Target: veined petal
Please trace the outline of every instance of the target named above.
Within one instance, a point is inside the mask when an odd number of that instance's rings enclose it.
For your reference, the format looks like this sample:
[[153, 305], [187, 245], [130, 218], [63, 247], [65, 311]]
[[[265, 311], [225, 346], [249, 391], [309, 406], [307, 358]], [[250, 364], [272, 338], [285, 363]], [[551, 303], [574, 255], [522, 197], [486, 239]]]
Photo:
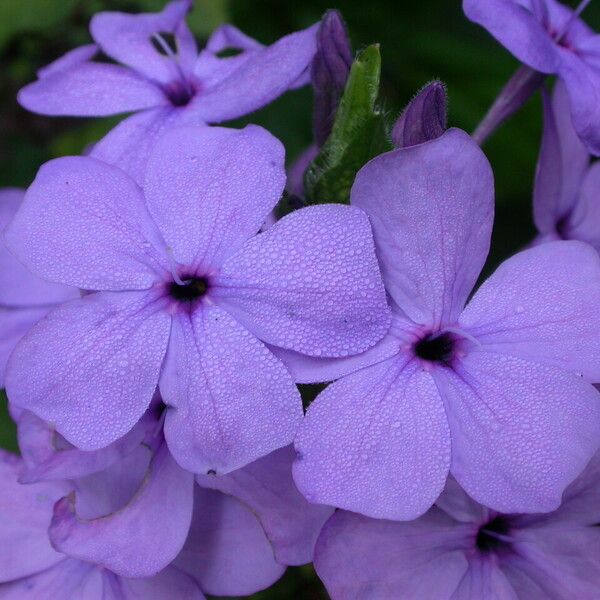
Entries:
[[53, 281], [91, 290], [147, 289], [168, 270], [169, 263], [164, 244], [147, 210], [141, 191], [131, 178], [120, 169], [89, 157], [66, 157], [50, 161], [40, 169], [19, 210], [5, 233], [7, 245], [33, 272]]
[[152, 294], [142, 292], [102, 293], [89, 295], [59, 306], [40, 322], [23, 338], [14, 351], [7, 367], [6, 386], [11, 402], [34, 413], [49, 422], [71, 443], [84, 450], [94, 450], [108, 445], [126, 433], [135, 425], [149, 405], [157, 383], [169, 336], [171, 317], [157, 306]]
[[368, 219], [359, 209], [337, 205], [321, 205], [298, 210], [279, 221], [263, 233], [249, 240], [236, 255], [227, 260], [215, 281], [215, 298], [240, 322], [261, 339], [272, 345], [314, 356], [343, 357], [359, 353], [373, 346], [388, 330], [391, 318], [377, 264]]
[[463, 130], [451, 129], [439, 137], [424, 144], [400, 149], [378, 156], [365, 165], [358, 173], [351, 192], [351, 202], [365, 211], [370, 217], [378, 255], [386, 288], [401, 309], [415, 322], [436, 328], [443, 324], [453, 324], [459, 315], [478, 277], [488, 253], [493, 217], [493, 175], [488, 161], [475, 142]]
[[161, 395], [169, 407], [165, 422], [165, 435], [171, 451], [181, 466], [196, 473], [215, 472], [221, 474], [237, 469], [276, 449], [290, 444], [303, 415], [300, 396], [290, 376], [282, 365], [261, 342], [219, 307], [206, 305], [195, 311], [191, 316], [182, 313], [174, 317], [169, 347], [160, 382]]

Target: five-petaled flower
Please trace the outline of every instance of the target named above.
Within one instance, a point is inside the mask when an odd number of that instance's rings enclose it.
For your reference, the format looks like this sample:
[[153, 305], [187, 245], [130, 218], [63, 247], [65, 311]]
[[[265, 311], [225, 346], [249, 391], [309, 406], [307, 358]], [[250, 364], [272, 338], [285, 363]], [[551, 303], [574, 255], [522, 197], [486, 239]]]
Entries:
[[[192, 0], [173, 0], [161, 12], [135, 15], [115, 12], [98, 13], [92, 20], [90, 30], [95, 43], [77, 48], [40, 71], [38, 79], [21, 90], [17, 99], [26, 109], [46, 115], [97, 116], [135, 112], [93, 147], [92, 156], [123, 168], [141, 184], [146, 161], [153, 145], [165, 130], [184, 124], [218, 123], [245, 115], [266, 105], [289, 89], [308, 82], [308, 70], [316, 49], [316, 26], [288, 35], [267, 48], [230, 25], [225, 25], [214, 31], [205, 48], [199, 52], [193, 36], [184, 20], [192, 5]], [[109, 64], [92, 60], [99, 51], [120, 64]]]
[[143, 190], [123, 170], [88, 157], [67, 157], [50, 162], [41, 169], [6, 234], [7, 244], [25, 264], [45, 278], [94, 292], [56, 308], [20, 341], [7, 366], [6, 385], [11, 402], [49, 421], [72, 444], [86, 450], [104, 447], [129, 431], [146, 411], [158, 383], [166, 405], [165, 435], [171, 451], [183, 468], [199, 473], [232, 471], [291, 442], [303, 414], [300, 396], [290, 375], [266, 344], [314, 356], [345, 357], [369, 349], [387, 332], [390, 319], [367, 216], [358, 208], [327, 204], [296, 211], [260, 235], [255, 235], [280, 198], [285, 182], [283, 147], [278, 140], [259, 127], [250, 126], [242, 130], [191, 126], [171, 131], [158, 142], [149, 160]]
[[442, 491], [449, 471], [476, 500], [502, 512], [542, 512], [557, 508], [564, 488], [581, 472], [600, 444], [600, 396], [591, 383], [600, 381], [600, 258], [593, 248], [577, 240], [552, 242], [519, 253], [503, 263], [466, 304], [488, 253], [493, 215], [493, 179], [489, 163], [474, 141], [461, 130], [451, 129], [433, 141], [389, 152], [372, 160], [358, 174], [351, 192], [352, 204], [368, 212], [373, 228], [378, 255], [394, 316], [390, 333], [373, 349], [349, 360], [335, 362], [304, 358], [288, 352], [285, 359], [298, 381], [325, 381], [347, 374], [324, 391], [310, 406], [295, 442], [299, 457], [294, 466], [295, 480], [308, 499], [380, 518], [407, 520], [426, 512]]

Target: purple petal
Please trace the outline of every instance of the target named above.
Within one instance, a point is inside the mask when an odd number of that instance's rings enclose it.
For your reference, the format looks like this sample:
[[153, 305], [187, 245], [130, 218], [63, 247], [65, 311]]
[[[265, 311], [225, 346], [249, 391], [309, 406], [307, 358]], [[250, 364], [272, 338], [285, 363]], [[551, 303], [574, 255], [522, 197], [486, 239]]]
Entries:
[[[33, 308], [39, 306], [43, 306], [47, 308], [53, 304], [65, 301], [79, 296], [78, 290], [61, 285], [47, 282], [35, 276], [22, 265], [11, 253], [5, 245], [4, 240], [0, 236], [0, 306], [16, 308], [21, 307]], [[25, 193], [23, 189], [0, 189], [0, 235], [10, 223], [22, 203]]]
[[167, 97], [157, 85], [141, 77], [130, 70], [117, 65], [91, 62], [82, 62], [72, 66], [44, 73], [41, 78], [21, 89], [18, 95], [18, 101], [24, 108], [37, 113], [56, 116], [104, 116], [150, 108], [167, 104]]
[[0, 587], [0, 593], [3, 600], [22, 600], [26, 598], [61, 600], [71, 600], [75, 598], [81, 598], [87, 600], [118, 600], [115, 596], [105, 589], [105, 580], [113, 580], [114, 576], [107, 572], [103, 572], [92, 565], [77, 560], [67, 559], [62, 555], [58, 555], [61, 559], [59, 563], [48, 569], [38, 572], [34, 575], [5, 584]]
[[359, 353], [371, 347], [383, 337], [389, 327], [390, 317], [374, 251], [369, 223], [364, 213], [356, 208], [337, 205], [321, 205], [298, 210], [283, 218], [265, 232], [248, 241], [239, 252], [224, 264], [215, 284], [218, 301], [254, 334], [270, 344], [313, 356], [342, 357]]
[[94, 146], [90, 156], [107, 163], [117, 166], [128, 173], [139, 185], [143, 185], [146, 172], [146, 165], [151, 151], [159, 138], [171, 128], [186, 125], [201, 125], [202, 121], [183, 108], [161, 107], [147, 110], [129, 117], [122, 121]]
[[169, 265], [165, 247], [147, 211], [140, 189], [122, 170], [88, 157], [67, 157], [51, 161], [43, 166], [26, 194], [24, 202], [5, 234], [7, 245], [32, 271], [54, 281], [92, 290], [104, 289], [115, 290], [148, 288], [167, 271]]
[[600, 62], [600, 36], [593, 36], [577, 47], [576, 51], [566, 50], [561, 50], [561, 60], [559, 68], [559, 75], [565, 83], [568, 92], [571, 110], [571, 115], [575, 129], [591, 154], [600, 155], [600, 78], [598, 74], [598, 66]]
[[52, 548], [47, 536], [47, 531], [51, 518], [53, 504], [68, 491], [68, 486], [62, 482], [40, 483], [25, 486], [16, 482], [23, 462], [18, 457], [0, 449], [0, 544], [4, 550], [0, 554], [0, 583], [30, 575], [43, 570], [65, 559]]
[[196, 473], [216, 472], [220, 474], [234, 470], [280, 447], [290, 444], [303, 414], [300, 396], [291, 378], [283, 366], [262, 343], [217, 306], [207, 305], [190, 315], [182, 313], [173, 319], [170, 343], [160, 382], [161, 393], [165, 402], [171, 407], [167, 413], [165, 424], [165, 435], [171, 451], [181, 466]]
[[415, 521], [403, 523], [372, 519], [344, 511], [337, 511], [326, 524], [319, 538], [315, 552], [315, 568], [333, 600], [389, 599], [393, 598], [430, 599], [453, 598], [452, 593], [467, 570], [468, 564], [461, 548], [468, 533], [467, 526], [457, 526], [440, 511], [434, 509]]
[[5, 388], [5, 377], [6, 367], [10, 356], [17, 344], [28, 331], [41, 319], [48, 313], [50, 309], [45, 307], [41, 308], [6, 308], [0, 305], [0, 388]]
[[129, 433], [105, 448], [90, 452], [82, 451], [72, 446], [60, 447], [57, 443], [58, 435], [53, 427], [37, 417], [32, 413], [25, 411], [18, 421], [18, 433], [19, 447], [25, 463], [20, 479], [24, 484], [42, 480], [73, 479], [103, 470], [120, 460], [141, 444], [146, 433], [147, 423], [143, 421], [138, 422]]
[[557, 46], [544, 26], [540, 15], [536, 15], [528, 6], [529, 2], [509, 0], [463, 0], [463, 10], [468, 18], [484, 27], [496, 40], [506, 48], [522, 62], [536, 70], [545, 73], [555, 73], [558, 67], [559, 61]]
[[529, 527], [515, 532], [515, 551], [504, 562], [502, 569], [518, 594], [518, 598], [574, 598], [585, 600], [595, 600], [600, 584], [600, 527], [575, 527], [571, 526], [563, 527]]
[[600, 328], [600, 259], [597, 252], [588, 245], [575, 241], [561, 241], [549, 243], [523, 251], [506, 260], [480, 288], [460, 318], [460, 324], [488, 350], [519, 357], [539, 363], [554, 365], [582, 375], [591, 382], [600, 382], [600, 337], [597, 332]]
[[305, 355], [291, 350], [287, 350], [273, 346], [268, 346], [274, 355], [282, 361], [296, 383], [319, 383], [333, 381], [339, 378], [383, 361], [398, 354], [401, 347], [401, 342], [396, 331], [389, 333], [373, 347], [359, 354], [343, 358], [319, 358]]
[[589, 155], [573, 128], [570, 113], [569, 102], [563, 82], [557, 81], [552, 99], [545, 90], [543, 94], [544, 106], [544, 129], [537, 166], [534, 193], [534, 220], [539, 231], [543, 234], [556, 234], [561, 224], [561, 220], [568, 219], [577, 199], [582, 181], [589, 164]]
[[496, 600], [520, 600], [520, 598], [526, 599], [527, 596], [522, 597], [518, 596], [510, 581], [505, 574], [496, 561], [476, 556], [469, 561], [469, 567], [457, 586], [451, 597], [454, 600], [493, 599]]
[[[115, 597], [114, 600], [199, 600], [206, 600], [197, 582], [191, 577], [176, 567], [170, 566], [152, 577], [136, 579], [119, 578], [118, 583], [122, 596]], [[113, 600], [104, 596], [96, 600]]]
[[192, 514], [193, 500], [193, 475], [181, 469], [171, 457], [164, 443], [153, 458], [149, 471], [142, 485], [127, 505], [109, 515], [89, 520], [81, 519], [75, 511], [73, 495], [67, 496], [56, 504], [49, 532], [54, 547], [68, 555], [100, 565], [126, 577], [142, 577], [156, 574], [171, 562], [183, 547], [188, 531]]
[[7, 394], [15, 405], [29, 410], [50, 423], [70, 442], [83, 450], [94, 450], [108, 445], [126, 433], [135, 425], [149, 405], [158, 380], [160, 367], [167, 347], [171, 317], [166, 313], [157, 309], [151, 296], [142, 292], [106, 293], [89, 295], [62, 305], [55, 309], [23, 338], [14, 351], [7, 367], [6, 380]]
[[[102, 12], [95, 15], [90, 24], [90, 30], [94, 40], [108, 56], [119, 62], [128, 66], [151, 80], [166, 84], [180, 76], [177, 66], [179, 62], [155, 50], [152, 40], [153, 34], [176, 33], [185, 27], [184, 20], [192, 5], [191, 0], [173, 0], [159, 13], [130, 14], [118, 12]], [[190, 49], [195, 55], [195, 47], [190, 48], [188, 44], [178, 44], [178, 51], [183, 50], [183, 56], [178, 57], [183, 64], [190, 64]], [[184, 33], [184, 41], [189, 41]]]
[[226, 49], [251, 50], [258, 50], [264, 48], [262, 44], [245, 34], [236, 27], [229, 24], [225, 24], [220, 26], [212, 32], [208, 40], [205, 48], [211, 52], [217, 54]]
[[489, 518], [490, 510], [476, 502], [467, 494], [453, 477], [449, 475], [444, 490], [436, 501], [436, 507], [442, 510], [456, 521], [464, 523], [485, 523]]
[[280, 197], [285, 184], [284, 151], [282, 144], [265, 130], [254, 125], [241, 130], [203, 127], [180, 128], [167, 134], [157, 143], [149, 159], [144, 187], [149, 208], [176, 260], [194, 270], [208, 271], [219, 267], [224, 259], [236, 252], [248, 238], [257, 233], [268, 213], [273, 209]]
[[414, 361], [406, 365], [404, 360], [395, 358], [348, 376], [327, 387], [310, 406], [295, 441], [298, 457], [293, 471], [296, 484], [309, 501], [331, 505], [378, 518], [402, 520], [414, 519], [430, 507], [443, 489], [450, 463], [450, 435], [442, 401], [429, 374], [421, 370]]
[[467, 493], [479, 502], [501, 512], [547, 512], [559, 506], [564, 489], [584, 468], [600, 444], [600, 396], [594, 388], [579, 377], [555, 368], [492, 352], [472, 350], [462, 361], [456, 372], [449, 370], [435, 370], [434, 377], [445, 403], [452, 436], [452, 473]]
[[37, 74], [40, 79], [47, 76], [52, 75], [87, 62], [91, 60], [98, 53], [99, 49], [96, 44], [87, 44], [75, 48], [69, 51], [51, 63], [38, 70]]
[[299, 565], [312, 562], [314, 546], [318, 535], [324, 523], [333, 512], [333, 508], [309, 504], [297, 489], [292, 478], [292, 465], [295, 455], [292, 445], [275, 451], [243, 468], [224, 476], [200, 475], [196, 477], [197, 482], [204, 487], [212, 488], [235, 497], [244, 502], [259, 519], [273, 548], [277, 561], [286, 565]]
[[310, 145], [298, 156], [288, 169], [288, 175], [286, 187], [288, 193], [291, 195], [301, 199], [304, 198], [304, 176], [307, 169], [312, 162], [316, 157], [318, 153], [318, 149], [316, 145]]
[[199, 581], [203, 590], [210, 594], [221, 596], [249, 595], [267, 588], [280, 578], [286, 568], [275, 561], [271, 547], [259, 522], [250, 510], [241, 502], [230, 496], [195, 486], [194, 502], [195, 508], [188, 539], [183, 549], [175, 561], [175, 566], [190, 574]]
[[489, 163], [475, 142], [462, 130], [450, 129], [444, 135], [428, 143], [389, 152], [372, 160], [359, 171], [351, 192], [351, 203], [365, 210], [370, 217], [386, 288], [398, 305], [413, 321], [434, 327], [455, 322], [481, 270], [488, 252], [493, 216], [493, 176]]
[[407, 106], [393, 128], [391, 135], [395, 147], [400, 148], [420, 144], [440, 137], [445, 131], [447, 127], [447, 98], [445, 85], [439, 81], [433, 81], [420, 90]]
[[268, 104], [292, 87], [308, 67], [316, 51], [316, 35], [317, 25], [285, 36], [272, 45], [260, 50], [253, 51], [251, 56], [227, 77], [199, 94], [192, 100], [190, 107], [199, 117], [210, 123], [215, 123], [236, 118], [256, 110]]
[[598, 251], [600, 250], [600, 165], [595, 163], [588, 170], [582, 183], [578, 200], [571, 215], [568, 225], [568, 234], [570, 238], [580, 240], [590, 244]]

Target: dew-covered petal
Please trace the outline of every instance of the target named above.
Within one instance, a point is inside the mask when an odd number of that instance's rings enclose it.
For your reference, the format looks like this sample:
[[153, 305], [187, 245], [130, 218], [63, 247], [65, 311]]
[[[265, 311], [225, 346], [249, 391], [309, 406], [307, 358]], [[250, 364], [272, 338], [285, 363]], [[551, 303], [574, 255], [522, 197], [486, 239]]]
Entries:
[[176, 260], [195, 272], [199, 269], [208, 272], [219, 267], [225, 259], [235, 253], [248, 238], [257, 233], [266, 217], [279, 200], [285, 184], [284, 149], [281, 143], [264, 129], [256, 126], [248, 126], [242, 130], [202, 127], [179, 128], [165, 135], [154, 147], [148, 163], [144, 187], [149, 208]]
[[[177, 61], [157, 50], [152, 41], [153, 34], [176, 34], [184, 29], [184, 42], [188, 42], [187, 30], [184, 20], [192, 5], [192, 0], [173, 0], [167, 4], [161, 12], [154, 13], [131, 14], [119, 12], [100, 12], [91, 19], [90, 31], [94, 40], [107, 55], [152, 80], [166, 85], [175, 78], [180, 77]], [[177, 49], [184, 54], [180, 57], [185, 65], [190, 63], [189, 51], [195, 52], [195, 47], [179, 43]]]
[[431, 376], [420, 369], [416, 361], [406, 364], [402, 359], [391, 359], [345, 377], [326, 388], [310, 406], [294, 442], [298, 456], [293, 469], [295, 483], [309, 501], [335, 506], [377, 518], [408, 520], [423, 514], [433, 503], [443, 489], [450, 462], [450, 436], [443, 405]]
[[1, 308], [14, 307], [34, 307], [39, 306], [48, 307], [54, 304], [77, 297], [79, 294], [77, 290], [61, 285], [45, 281], [34, 275], [19, 262], [8, 249], [4, 242], [3, 233], [17, 212], [24, 198], [25, 191], [17, 188], [0, 189], [0, 304]]
[[140, 110], [167, 104], [168, 100], [163, 92], [157, 85], [126, 68], [111, 64], [88, 62], [82, 62], [73, 66], [47, 72], [38, 80], [27, 85], [19, 91], [18, 100], [22, 107], [33, 112], [55, 116], [104, 116]]
[[[143, 578], [118, 578], [118, 584], [122, 595], [115, 596], [114, 600], [164, 600], [168, 598], [170, 600], [205, 600], [199, 585], [193, 578], [174, 566], [169, 566], [153, 577]], [[102, 597], [97, 600], [113, 600], [112, 597]]]
[[147, 211], [141, 191], [131, 178], [120, 169], [89, 157], [65, 157], [48, 162], [39, 171], [20, 208], [5, 234], [8, 247], [33, 272], [50, 280], [91, 290], [145, 289], [150, 287], [169, 266], [164, 245]]
[[[596, 35], [577, 45], [576, 51], [561, 50], [558, 74], [564, 81], [568, 92], [571, 110], [571, 116], [575, 129], [586, 146], [589, 152], [597, 156], [600, 154], [600, 79], [597, 68], [600, 64], [600, 36]], [[590, 54], [593, 58], [589, 59]]]
[[159, 138], [170, 128], [186, 125], [202, 125], [202, 121], [186, 110], [169, 106], [149, 109], [130, 116], [122, 121], [105, 136], [93, 146], [91, 156], [100, 160], [117, 166], [127, 172], [139, 185], [143, 185], [146, 169], [146, 165], [151, 151]]
[[339, 378], [383, 361], [399, 353], [401, 343], [395, 333], [389, 333], [371, 348], [359, 354], [341, 358], [322, 358], [306, 355], [274, 346], [268, 346], [274, 355], [282, 361], [292, 376], [296, 383], [318, 383], [334, 381]]
[[465, 526], [456, 524], [439, 510], [433, 509], [424, 516], [414, 521], [403, 523], [374, 519], [344, 511], [337, 511], [326, 524], [318, 540], [315, 552], [315, 568], [333, 600], [397, 599], [449, 599], [469, 566], [461, 548], [467, 535]]
[[[0, 582], [5, 582], [34, 574], [60, 562], [65, 557], [53, 549], [47, 537], [47, 530], [50, 523], [53, 504], [68, 491], [68, 486], [62, 482], [38, 483], [30, 485], [19, 484], [17, 480], [23, 463], [20, 458], [0, 449], [0, 545], [4, 550], [0, 553]], [[0, 597], [4, 598], [2, 585], [0, 587]]]
[[194, 501], [195, 508], [188, 538], [184, 547], [174, 563], [179, 568], [195, 577], [205, 592], [216, 596], [228, 596], [249, 595], [267, 588], [280, 578], [286, 568], [276, 562], [269, 542], [257, 518], [248, 507], [235, 498], [219, 492], [195, 486]]
[[571, 215], [568, 226], [568, 235], [570, 238], [580, 240], [590, 244], [598, 251], [600, 251], [600, 163], [594, 163], [587, 172], [582, 183], [577, 203]]
[[351, 192], [351, 203], [366, 211], [371, 220], [378, 256], [387, 290], [399, 306], [413, 321], [434, 327], [455, 322], [478, 277], [488, 252], [493, 216], [493, 176], [488, 160], [470, 136], [458, 129], [450, 129], [440, 137], [425, 144], [399, 149], [376, 157], [359, 171]]
[[254, 111], [268, 104], [295, 85], [297, 81], [308, 69], [316, 50], [316, 34], [318, 25], [314, 25], [310, 28], [287, 35], [270, 46], [260, 49], [253, 50], [251, 56], [242, 62], [229, 76], [197, 95], [190, 104], [190, 109], [207, 122], [216, 123], [236, 118]]
[[557, 48], [549, 33], [544, 26], [542, 16], [536, 14], [531, 0], [463, 0], [463, 10], [468, 18], [482, 26], [501, 44], [521, 61], [536, 70], [545, 73], [554, 73], [557, 69], [560, 60]]
[[37, 481], [68, 479], [74, 479], [100, 471], [110, 466], [132, 452], [144, 440], [148, 422], [141, 420], [124, 436], [106, 447], [93, 451], [83, 451], [69, 444], [55, 430], [52, 426], [28, 411], [24, 411], [18, 421], [18, 435], [19, 447], [25, 463], [19, 480], [23, 483], [29, 483]]
[[215, 472], [221, 474], [237, 469], [262, 456], [291, 443], [303, 414], [300, 396], [290, 376], [282, 365], [261, 342], [217, 306], [207, 304], [189, 315], [183, 312], [174, 318], [168, 351], [160, 382], [161, 395], [169, 407], [165, 423], [165, 435], [171, 451], [181, 466], [196, 473]]
[[589, 384], [579, 377], [556, 368], [493, 352], [472, 350], [455, 370], [438, 370], [433, 374], [444, 400], [452, 437], [452, 459], [451, 472], [468, 494], [479, 502], [502, 513], [554, 511], [560, 504], [563, 491], [582, 471], [600, 444], [600, 394]]
[[55, 548], [71, 556], [103, 566], [122, 576], [131, 577], [142, 577], [156, 574], [176, 557], [185, 542], [192, 514], [193, 500], [193, 475], [180, 468], [170, 455], [167, 446], [163, 443], [156, 452], [141, 486], [125, 506], [107, 515], [90, 519], [81, 518], [77, 513], [74, 494], [65, 497], [56, 504], [49, 534]]
[[251, 463], [243, 468], [223, 476], [199, 475], [195, 478], [200, 485], [217, 490], [235, 497], [244, 502], [259, 519], [273, 548], [276, 559], [279, 563], [287, 565], [299, 565], [312, 562], [314, 546], [318, 535], [324, 523], [333, 512], [332, 508], [308, 503], [297, 489], [292, 478], [292, 465], [295, 455], [292, 445], [275, 451], [270, 454]]
[[567, 220], [577, 201], [580, 187], [589, 164], [589, 154], [573, 128], [567, 91], [563, 83], [558, 79], [552, 96], [543, 89], [544, 117], [544, 129], [537, 166], [533, 198], [534, 219], [539, 232], [543, 234], [555, 234], [560, 226], [562, 220]]
[[14, 350], [7, 368], [6, 387], [10, 399], [16, 406], [27, 409], [49, 422], [71, 443], [84, 450], [94, 450], [108, 445], [127, 433], [140, 418], [150, 403], [158, 381], [161, 364], [167, 347], [171, 317], [161, 310], [153, 296], [145, 292], [102, 293], [89, 295], [59, 306], [29, 331]]
[[17, 344], [28, 331], [52, 309], [46, 307], [30, 308], [7, 308], [0, 305], [0, 388], [5, 388], [5, 377], [6, 367], [10, 356]]
[[239, 252], [225, 263], [216, 281], [216, 297], [234, 317], [261, 339], [273, 345], [313, 356], [344, 357], [364, 351], [380, 340], [390, 327], [390, 316], [374, 250], [369, 222], [365, 214], [357, 208], [338, 205], [320, 205], [295, 211], [246, 243]]
[[600, 257], [592, 247], [577, 241], [556, 241], [525, 250], [506, 260], [481, 287], [460, 317], [460, 324], [488, 350], [556, 366], [582, 375], [591, 382], [600, 382], [600, 292]]

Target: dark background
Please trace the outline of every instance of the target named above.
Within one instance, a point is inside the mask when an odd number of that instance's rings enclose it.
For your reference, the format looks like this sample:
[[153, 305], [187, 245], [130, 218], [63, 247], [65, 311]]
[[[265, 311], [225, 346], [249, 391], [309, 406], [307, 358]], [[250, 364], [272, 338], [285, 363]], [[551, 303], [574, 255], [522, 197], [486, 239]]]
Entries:
[[[319, 0], [296, 2], [277, 0], [196, 0], [196, 7], [188, 22], [201, 40], [220, 22], [231, 22], [265, 44], [317, 21], [327, 8], [339, 8], [346, 19], [355, 50], [374, 42], [381, 43], [383, 70], [381, 97], [383, 106], [390, 116], [396, 116], [420, 87], [436, 77], [447, 84], [449, 98], [449, 124], [472, 131], [502, 86], [518, 66], [517, 62], [483, 30], [465, 19], [459, 0], [422, 0], [415, 2], [392, 0], [346, 0], [335, 5]], [[17, 105], [15, 98], [19, 88], [35, 78], [36, 70], [76, 46], [90, 41], [87, 26], [91, 15], [104, 9], [136, 12], [161, 9], [163, 0], [0, 0], [0, 186], [28, 186], [41, 163], [58, 156], [80, 153], [87, 144], [96, 140], [118, 122], [119, 118], [91, 120], [40, 117], [28, 113]], [[496, 178], [497, 215], [492, 250], [487, 270], [528, 241], [533, 232], [531, 213], [531, 189], [541, 130], [541, 106], [539, 97], [534, 97], [523, 110], [500, 130], [484, 148], [493, 166]], [[290, 93], [265, 109], [244, 120], [262, 124], [285, 143], [290, 161], [311, 141], [311, 91], [306, 89]], [[277, 585], [256, 597], [262, 599], [319, 599], [327, 596], [309, 566], [290, 570]], [[4, 408], [0, 418], [0, 445], [15, 449], [14, 434]], [[600, 3], [592, 3], [583, 16], [596, 30], [600, 25]]]

